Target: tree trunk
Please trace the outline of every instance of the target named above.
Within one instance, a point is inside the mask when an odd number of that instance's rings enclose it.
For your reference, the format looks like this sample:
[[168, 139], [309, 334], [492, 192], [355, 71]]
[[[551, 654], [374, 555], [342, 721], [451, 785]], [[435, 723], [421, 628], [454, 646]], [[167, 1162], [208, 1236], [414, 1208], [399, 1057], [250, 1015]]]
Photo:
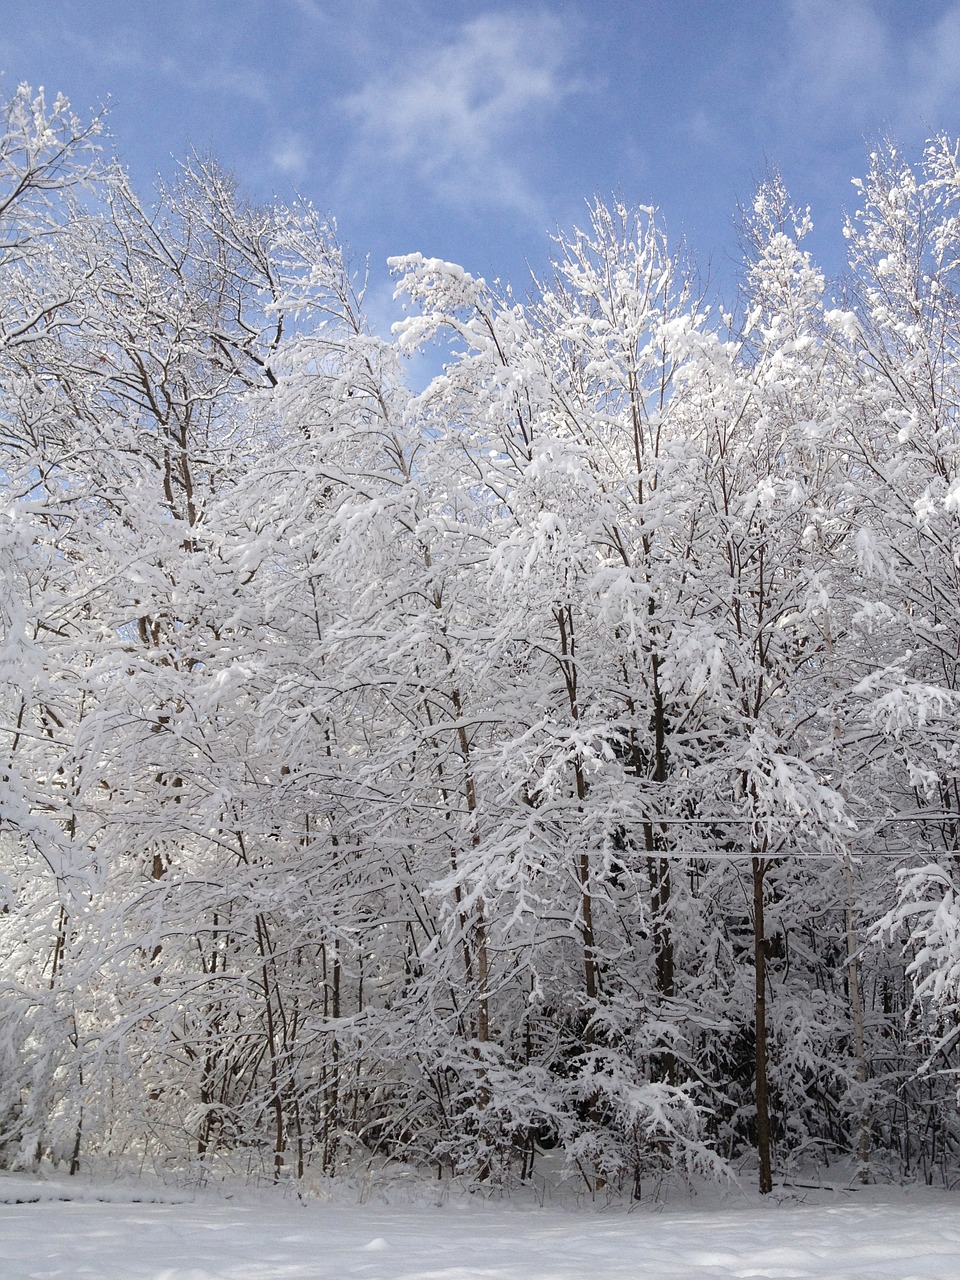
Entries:
[[[848, 987], [852, 1018], [858, 1083], [865, 1092], [868, 1076], [865, 1042], [863, 1007], [860, 978], [858, 932], [856, 918], [853, 874], [850, 858], [848, 853], [844, 860], [844, 871], [846, 895], [845, 924], [848, 964]], [[858, 1121], [857, 1150], [860, 1183], [869, 1183], [870, 1131], [866, 1097], [861, 1095], [857, 1108]]]
[[767, 1067], [768, 1051], [766, 1017], [766, 949], [764, 907], [764, 882], [767, 864], [762, 857], [753, 856], [752, 863], [754, 917], [755, 998], [755, 1081], [756, 1139], [759, 1164], [759, 1190], [762, 1195], [772, 1192], [771, 1139]]

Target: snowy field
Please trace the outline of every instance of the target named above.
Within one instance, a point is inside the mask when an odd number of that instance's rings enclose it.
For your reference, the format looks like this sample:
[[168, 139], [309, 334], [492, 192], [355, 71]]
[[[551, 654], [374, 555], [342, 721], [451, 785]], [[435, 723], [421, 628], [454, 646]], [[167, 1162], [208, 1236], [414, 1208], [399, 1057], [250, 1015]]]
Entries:
[[98, 1188], [0, 1175], [0, 1277], [4, 1280], [346, 1280], [668, 1280], [675, 1277], [846, 1280], [960, 1280], [960, 1203], [953, 1193], [869, 1188], [833, 1197], [811, 1193], [821, 1203], [743, 1198], [723, 1208], [560, 1209], [461, 1201], [433, 1207], [403, 1207], [259, 1196], [160, 1191], [135, 1184]]

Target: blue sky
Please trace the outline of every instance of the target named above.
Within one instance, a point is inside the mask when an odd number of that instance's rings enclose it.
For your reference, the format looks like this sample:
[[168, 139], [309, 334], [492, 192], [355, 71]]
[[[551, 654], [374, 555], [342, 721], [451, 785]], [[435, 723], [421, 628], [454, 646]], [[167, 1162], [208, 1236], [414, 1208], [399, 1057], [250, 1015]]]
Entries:
[[529, 268], [543, 273], [549, 260], [549, 231], [581, 222], [586, 198], [614, 194], [660, 207], [672, 240], [684, 240], [703, 268], [728, 282], [738, 255], [735, 213], [769, 165], [780, 167], [797, 204], [811, 204], [815, 226], [812, 247], [830, 274], [842, 269], [841, 213], [853, 200], [850, 177], [863, 172], [870, 143], [890, 132], [912, 157], [932, 132], [960, 133], [960, 0], [547, 0], [543, 3], [442, 0], [1, 0], [0, 61], [8, 93], [20, 80], [65, 93], [82, 114], [110, 99], [109, 125], [119, 154], [143, 189], [191, 148], [216, 154], [255, 199], [301, 193], [336, 219], [357, 260], [370, 255], [374, 304], [388, 311], [387, 255], [415, 251], [458, 261], [473, 273], [503, 277], [523, 289]]

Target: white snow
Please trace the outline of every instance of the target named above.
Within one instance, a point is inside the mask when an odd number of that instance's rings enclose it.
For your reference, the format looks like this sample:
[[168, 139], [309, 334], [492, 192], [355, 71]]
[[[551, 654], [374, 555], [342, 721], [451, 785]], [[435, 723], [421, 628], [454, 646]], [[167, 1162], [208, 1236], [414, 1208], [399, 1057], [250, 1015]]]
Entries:
[[869, 1188], [834, 1196], [811, 1192], [814, 1203], [745, 1197], [725, 1208], [545, 1208], [470, 1200], [430, 1207], [402, 1207], [252, 1195], [159, 1191], [133, 1183], [99, 1189], [9, 1175], [0, 1177], [0, 1277], [5, 1280], [363, 1280], [723, 1280], [756, 1276], [782, 1280], [957, 1280], [960, 1275], [960, 1204], [953, 1192]]

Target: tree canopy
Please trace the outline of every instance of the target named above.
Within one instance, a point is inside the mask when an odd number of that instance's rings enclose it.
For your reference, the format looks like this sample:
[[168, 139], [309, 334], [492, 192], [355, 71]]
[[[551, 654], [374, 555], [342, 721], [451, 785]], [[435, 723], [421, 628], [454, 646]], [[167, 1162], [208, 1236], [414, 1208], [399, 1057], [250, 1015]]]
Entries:
[[[97, 148], [98, 129], [22, 86], [2, 111], [0, 158], [0, 1161], [11, 1167], [101, 1161], [286, 1177], [403, 1163], [479, 1186], [529, 1181], [547, 1150], [591, 1190], [754, 1168], [765, 1191], [777, 1172], [848, 1157], [865, 1177], [954, 1178], [959, 1160], [960, 802], [960, 167], [956, 143], [937, 137], [913, 165], [888, 144], [871, 155], [847, 229], [850, 274], [829, 287], [803, 245], [810, 221], [772, 174], [747, 212], [741, 295], [729, 313], [708, 303], [672, 252], [655, 210], [594, 201], [581, 228], [557, 237], [554, 272], [523, 296], [418, 253], [391, 261], [406, 314], [390, 339], [375, 333], [335, 228], [308, 205], [253, 207], [214, 162], [192, 158], [147, 203]], [[404, 356], [440, 343], [444, 368], [416, 395], [404, 383]]]

